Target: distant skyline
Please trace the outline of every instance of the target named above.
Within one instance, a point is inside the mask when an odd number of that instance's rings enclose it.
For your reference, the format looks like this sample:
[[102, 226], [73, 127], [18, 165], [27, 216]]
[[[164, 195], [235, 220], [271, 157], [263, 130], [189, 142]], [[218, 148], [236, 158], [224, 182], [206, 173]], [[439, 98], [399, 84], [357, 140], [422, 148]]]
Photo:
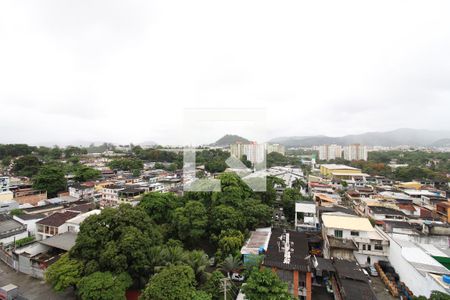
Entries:
[[175, 145], [184, 143], [183, 113], [190, 108], [255, 108], [265, 110], [264, 128], [247, 126], [219, 124], [190, 132], [192, 143], [211, 143], [226, 134], [237, 134], [247, 138], [265, 140], [276, 137], [318, 135], [339, 136], [404, 128], [450, 130], [450, 32], [450, 1], [334, 1], [316, 2], [226, 1], [83, 1], [46, 0], [34, 2], [0, 1], [0, 143], [59, 144], [72, 144], [92, 142], [137, 143], [148, 141]]

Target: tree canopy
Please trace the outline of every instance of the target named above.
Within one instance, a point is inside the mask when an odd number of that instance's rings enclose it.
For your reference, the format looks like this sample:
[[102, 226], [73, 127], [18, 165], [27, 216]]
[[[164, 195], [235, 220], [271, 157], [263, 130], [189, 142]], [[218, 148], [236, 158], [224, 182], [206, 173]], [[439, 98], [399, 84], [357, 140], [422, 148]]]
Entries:
[[71, 250], [71, 257], [81, 260], [86, 267], [86, 275], [98, 271], [109, 271], [116, 274], [124, 272], [128, 272], [132, 278], [138, 285], [146, 281], [150, 273], [153, 272], [154, 265], [152, 247], [162, 244], [162, 236], [159, 229], [147, 214], [143, 210], [126, 205], [121, 205], [118, 209], [108, 208], [102, 210], [101, 214], [91, 216], [82, 223], [80, 229], [75, 246]]
[[273, 271], [267, 268], [263, 268], [265, 269], [259, 270], [255, 269], [251, 274], [247, 281], [247, 284], [242, 288], [245, 293], [246, 299], [253, 300], [276, 300], [293, 299], [289, 293], [287, 283], [283, 282]]
[[17, 175], [19, 176], [23, 176], [30, 177], [35, 176], [39, 171], [42, 165], [42, 163], [36, 156], [32, 155], [27, 155], [19, 158], [15, 160], [13, 165], [12, 172]]
[[143, 164], [142, 160], [135, 158], [117, 158], [119, 159], [114, 159], [110, 161], [108, 165], [111, 169], [127, 171], [140, 170], [144, 169], [143, 168]]
[[206, 209], [203, 204], [199, 201], [188, 201], [184, 207], [180, 207], [175, 209], [173, 217], [173, 223], [175, 227], [178, 234], [178, 238], [183, 241], [192, 244], [194, 244], [204, 237], [207, 227], [208, 222], [208, 218]]
[[[141, 297], [142, 300], [191, 300], [196, 293], [195, 284], [195, 277], [194, 272], [191, 267], [183, 265], [178, 266], [170, 266], [165, 268], [159, 273], [158, 273], [151, 278]], [[211, 299], [210, 295], [208, 299]]]
[[86, 166], [81, 166], [75, 170], [75, 175], [74, 179], [79, 182], [83, 182], [97, 179], [100, 177], [101, 173], [100, 171], [90, 167]]
[[78, 294], [82, 300], [121, 300], [126, 299], [125, 296], [126, 289], [130, 286], [132, 282], [131, 279], [127, 273], [123, 273], [118, 275], [114, 275], [109, 272], [95, 272], [81, 279], [78, 284]]
[[68, 252], [67, 254], [62, 255], [60, 259], [48, 267], [45, 273], [45, 278], [47, 282], [51, 284], [54, 290], [59, 291], [63, 291], [69, 287], [75, 287], [82, 278], [83, 266], [81, 262], [77, 260], [69, 258]]
[[67, 183], [63, 169], [60, 165], [56, 164], [46, 164], [40, 169], [37, 175], [33, 177], [33, 188], [40, 190], [46, 190], [49, 197], [56, 197], [58, 192], [64, 191], [66, 189]]

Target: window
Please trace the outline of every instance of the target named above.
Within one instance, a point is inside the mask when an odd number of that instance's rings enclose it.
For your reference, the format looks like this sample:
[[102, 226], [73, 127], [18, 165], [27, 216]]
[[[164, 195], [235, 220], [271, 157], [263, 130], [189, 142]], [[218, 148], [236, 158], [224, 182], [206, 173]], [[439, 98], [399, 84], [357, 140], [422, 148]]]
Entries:
[[382, 245], [378, 244], [376, 244], [375, 246], [374, 244], [374, 249], [377, 250], [382, 251], [383, 249]]
[[335, 237], [340, 238], [344, 237], [343, 236], [343, 234], [342, 230], [335, 230], [334, 233]]
[[371, 245], [367, 245], [367, 250], [370, 251], [371, 251]]
[[359, 232], [357, 231], [351, 231], [351, 236], [359, 236]]
[[364, 250], [366, 250], [366, 245], [364, 244], [362, 248]]

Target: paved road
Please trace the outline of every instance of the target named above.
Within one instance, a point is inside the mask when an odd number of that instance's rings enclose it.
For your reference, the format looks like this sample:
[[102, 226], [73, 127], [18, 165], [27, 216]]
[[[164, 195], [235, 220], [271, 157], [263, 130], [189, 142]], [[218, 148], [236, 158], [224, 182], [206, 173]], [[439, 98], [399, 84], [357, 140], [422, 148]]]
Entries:
[[72, 291], [68, 291], [63, 293], [57, 293], [52, 290], [50, 286], [43, 281], [21, 273], [18, 273], [0, 261], [0, 286], [4, 286], [11, 283], [19, 287], [19, 292], [21, 296], [29, 300], [38, 300], [42, 299], [49, 300], [74, 300], [75, 298]]

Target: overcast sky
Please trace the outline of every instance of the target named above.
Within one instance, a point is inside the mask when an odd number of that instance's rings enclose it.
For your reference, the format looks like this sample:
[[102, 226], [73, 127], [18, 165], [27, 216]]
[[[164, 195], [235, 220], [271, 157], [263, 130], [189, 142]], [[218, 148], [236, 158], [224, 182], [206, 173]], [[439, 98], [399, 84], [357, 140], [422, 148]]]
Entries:
[[[234, 133], [257, 139], [280, 136], [322, 134], [335, 136], [370, 131], [382, 131], [403, 127], [433, 129], [450, 129], [450, 1], [260, 1], [111, 1], [10, 1], [2, 0], [0, 7], [0, 143], [18, 142], [37, 143], [77, 143], [83, 141], [140, 142], [152, 140], [162, 144], [182, 144], [189, 134], [189, 142], [206, 143], [214, 141], [226, 133]], [[240, 122], [211, 122], [191, 130], [186, 121], [186, 112], [196, 109], [211, 108], [256, 109], [264, 112], [264, 121], [240, 127]]]

